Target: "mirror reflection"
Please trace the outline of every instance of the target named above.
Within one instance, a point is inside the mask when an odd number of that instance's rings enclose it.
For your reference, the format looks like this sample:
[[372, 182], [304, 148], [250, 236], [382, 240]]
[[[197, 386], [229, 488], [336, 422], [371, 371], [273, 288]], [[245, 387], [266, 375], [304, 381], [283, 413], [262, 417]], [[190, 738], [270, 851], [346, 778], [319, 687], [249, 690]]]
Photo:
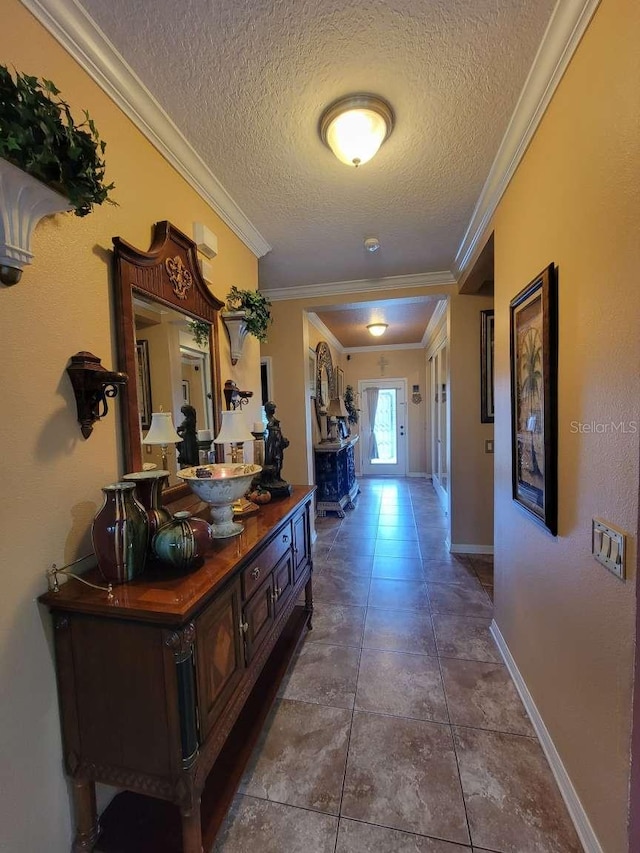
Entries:
[[329, 404], [331, 397], [335, 396], [334, 389], [334, 383], [333, 366], [331, 352], [327, 343], [322, 341], [317, 344], [316, 351], [316, 415], [319, 428], [322, 429], [322, 419], [326, 414], [326, 410]]
[[210, 353], [210, 324], [188, 317], [176, 310], [136, 294], [133, 301], [138, 409], [142, 447], [143, 469], [161, 468], [163, 463], [163, 447], [155, 444], [145, 444], [143, 440], [151, 426], [152, 412], [171, 412], [173, 425], [182, 440], [181, 444], [171, 443], [166, 445], [166, 463], [171, 475], [168, 485], [177, 485], [181, 482], [175, 474], [179, 468], [199, 463], [198, 454], [214, 436], [214, 424]]

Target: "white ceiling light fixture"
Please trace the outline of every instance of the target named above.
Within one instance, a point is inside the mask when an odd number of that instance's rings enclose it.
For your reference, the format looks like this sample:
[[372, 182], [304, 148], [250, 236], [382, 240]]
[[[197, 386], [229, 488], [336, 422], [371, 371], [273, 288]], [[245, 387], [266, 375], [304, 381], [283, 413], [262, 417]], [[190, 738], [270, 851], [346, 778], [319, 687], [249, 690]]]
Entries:
[[347, 165], [358, 167], [372, 159], [380, 147], [390, 135], [394, 127], [395, 119], [392, 108], [388, 102], [378, 96], [370, 94], [355, 94], [337, 100], [327, 108], [321, 117], [319, 127], [320, 136], [324, 144], [328, 146], [339, 160]]
[[379, 337], [383, 335], [388, 327], [388, 323], [376, 322], [367, 325], [367, 329], [371, 335], [375, 337]]
[[376, 237], [369, 237], [364, 240], [364, 246], [367, 251], [372, 254], [377, 252], [380, 248], [380, 240]]

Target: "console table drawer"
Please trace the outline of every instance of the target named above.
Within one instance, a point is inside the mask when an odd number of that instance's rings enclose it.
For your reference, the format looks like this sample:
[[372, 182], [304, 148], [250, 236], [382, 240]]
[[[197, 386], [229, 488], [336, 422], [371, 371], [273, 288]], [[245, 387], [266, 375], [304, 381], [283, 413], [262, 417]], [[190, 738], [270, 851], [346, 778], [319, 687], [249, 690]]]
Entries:
[[242, 573], [243, 596], [245, 602], [265, 579], [286, 552], [291, 548], [292, 540], [292, 533], [291, 522], [288, 523], [249, 565]]

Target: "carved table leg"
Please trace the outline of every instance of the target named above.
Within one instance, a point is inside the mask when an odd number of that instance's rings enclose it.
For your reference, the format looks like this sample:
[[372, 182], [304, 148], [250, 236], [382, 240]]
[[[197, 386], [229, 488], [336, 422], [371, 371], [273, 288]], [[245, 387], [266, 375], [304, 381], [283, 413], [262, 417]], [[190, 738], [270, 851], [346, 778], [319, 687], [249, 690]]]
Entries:
[[191, 807], [187, 807], [181, 808], [182, 832], [183, 853], [203, 853], [202, 842], [201, 820], [200, 805], [200, 797], [195, 798]]
[[76, 834], [72, 846], [72, 853], [83, 853], [87, 851], [92, 851], [97, 839], [99, 830], [97, 816], [95, 790], [95, 785], [93, 781], [77, 778], [71, 780], [74, 802], [76, 826]]
[[313, 603], [312, 574], [311, 574], [305, 586], [305, 609], [308, 614], [307, 624], [308, 630], [313, 630], [312, 620], [314, 607]]

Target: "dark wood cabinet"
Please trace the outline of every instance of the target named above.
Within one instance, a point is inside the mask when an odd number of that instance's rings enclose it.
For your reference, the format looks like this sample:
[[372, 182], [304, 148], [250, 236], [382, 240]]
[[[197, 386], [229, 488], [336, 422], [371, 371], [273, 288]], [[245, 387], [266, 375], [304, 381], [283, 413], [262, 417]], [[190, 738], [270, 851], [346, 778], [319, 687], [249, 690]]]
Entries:
[[[229, 540], [216, 540], [202, 568], [180, 577], [160, 571], [145, 573], [131, 583], [114, 588], [112, 599], [105, 592], [70, 582], [40, 598], [53, 612], [65, 764], [74, 792], [77, 829], [72, 851], [91, 851], [98, 840], [94, 782], [103, 782], [176, 804], [180, 810], [183, 853], [201, 853], [203, 824], [207, 830], [208, 814], [201, 815], [201, 797], [208, 776], [245, 706], [257, 707], [261, 701], [259, 676], [287, 641], [287, 654], [291, 654], [306, 625], [311, 626], [312, 600], [310, 540], [310, 507], [314, 488], [294, 487], [293, 496], [263, 507], [258, 515], [245, 519], [245, 532]], [[88, 580], [101, 583], [96, 571], [86, 574]], [[297, 604], [304, 589], [304, 606]], [[277, 663], [277, 672], [284, 672], [284, 664]]]

